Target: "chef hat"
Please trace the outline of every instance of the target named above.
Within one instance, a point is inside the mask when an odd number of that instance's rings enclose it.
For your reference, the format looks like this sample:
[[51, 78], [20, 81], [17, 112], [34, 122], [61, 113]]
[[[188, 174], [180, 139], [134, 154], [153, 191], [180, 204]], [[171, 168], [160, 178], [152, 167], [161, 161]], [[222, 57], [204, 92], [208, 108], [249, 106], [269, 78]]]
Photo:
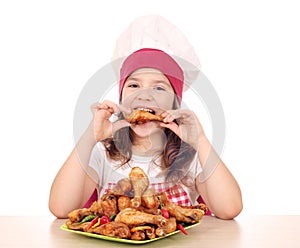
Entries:
[[165, 52], [174, 59], [183, 71], [184, 78], [183, 91], [188, 89], [198, 77], [200, 70], [200, 63], [197, 55], [194, 49], [185, 36], [178, 27], [159, 15], [145, 15], [135, 19], [121, 35], [117, 39], [112, 59], [113, 69], [117, 78], [117, 81], [120, 81], [120, 69], [125, 59], [136, 51], [145, 48], [154, 48]]

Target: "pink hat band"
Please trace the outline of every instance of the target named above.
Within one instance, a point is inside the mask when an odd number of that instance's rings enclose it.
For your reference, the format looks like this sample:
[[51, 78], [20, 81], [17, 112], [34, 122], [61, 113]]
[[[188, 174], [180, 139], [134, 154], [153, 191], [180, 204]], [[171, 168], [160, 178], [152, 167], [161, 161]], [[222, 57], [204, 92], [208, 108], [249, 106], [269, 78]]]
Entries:
[[121, 99], [122, 90], [125, 82], [128, 77], [136, 70], [142, 68], [152, 68], [160, 70], [169, 80], [174, 90], [174, 91], [181, 102], [182, 96], [184, 79], [184, 75], [182, 70], [175, 60], [169, 55], [161, 50], [149, 48], [144, 48], [134, 52], [126, 58], [122, 65], [120, 72], [119, 97]]

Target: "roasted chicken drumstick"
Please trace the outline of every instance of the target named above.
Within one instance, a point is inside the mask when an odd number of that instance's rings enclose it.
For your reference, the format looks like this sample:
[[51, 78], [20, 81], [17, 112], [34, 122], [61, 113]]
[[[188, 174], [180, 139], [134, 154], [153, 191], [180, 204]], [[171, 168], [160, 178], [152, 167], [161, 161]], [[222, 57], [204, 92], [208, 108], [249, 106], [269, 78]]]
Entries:
[[132, 200], [132, 207], [137, 208], [141, 205], [142, 196], [145, 191], [148, 187], [149, 185], [149, 181], [148, 177], [141, 168], [137, 167], [133, 167], [129, 175], [133, 188], [134, 194], [134, 196]]
[[168, 200], [167, 196], [165, 193], [161, 193], [158, 197], [163, 205], [163, 208], [169, 212], [170, 216], [171, 216], [175, 217], [177, 221], [187, 223], [195, 223], [199, 221], [205, 213], [205, 210], [180, 206]]
[[118, 213], [115, 219], [115, 222], [120, 222], [128, 225], [137, 226], [147, 224], [151, 224], [159, 226], [157, 227], [162, 227], [166, 225], [167, 221], [167, 219], [160, 215], [155, 215], [142, 212], [132, 208], [127, 208]]
[[134, 124], [142, 124], [151, 121], [163, 121], [163, 117], [156, 115], [149, 110], [150, 111], [144, 110], [139, 109], [137, 110], [133, 110], [133, 111], [129, 116], [125, 116], [129, 123]]

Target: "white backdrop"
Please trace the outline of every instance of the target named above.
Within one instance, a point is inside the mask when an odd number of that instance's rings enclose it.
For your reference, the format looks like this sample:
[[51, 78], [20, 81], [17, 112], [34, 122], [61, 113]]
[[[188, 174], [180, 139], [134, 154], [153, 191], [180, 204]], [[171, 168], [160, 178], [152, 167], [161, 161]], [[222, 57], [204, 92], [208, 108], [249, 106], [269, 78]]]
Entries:
[[0, 146], [1, 150], [0, 163], [0, 215], [50, 215], [47, 204], [51, 183], [60, 167], [73, 148], [73, 115], [76, 102], [81, 91], [85, 84], [95, 72], [110, 61], [117, 38], [137, 16], [149, 14], [160, 14], [178, 27], [186, 36], [199, 56], [203, 72], [208, 78], [216, 90], [223, 105], [226, 121], [226, 143], [222, 157], [239, 182], [243, 193], [244, 205], [243, 214], [300, 214], [300, 203], [298, 199], [300, 184], [298, 179], [300, 126], [298, 106], [300, 106], [298, 85], [300, 81], [299, 69], [300, 65], [299, 9], [296, 1], [285, 0], [277, 1], [256, 0], [252, 1], [173, 1], [115, 1], [106, 1], [34, 1], [8, 1], [0, 3], [0, 103], [1, 113]]

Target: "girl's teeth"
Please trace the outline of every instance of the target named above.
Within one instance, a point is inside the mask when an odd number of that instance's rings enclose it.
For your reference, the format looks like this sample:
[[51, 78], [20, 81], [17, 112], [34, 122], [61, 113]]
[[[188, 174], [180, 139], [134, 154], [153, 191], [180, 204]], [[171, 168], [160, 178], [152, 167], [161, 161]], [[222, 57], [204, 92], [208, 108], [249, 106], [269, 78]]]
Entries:
[[154, 112], [150, 109], [146, 108], [138, 108], [138, 110], [141, 110], [146, 111], [152, 113]]

